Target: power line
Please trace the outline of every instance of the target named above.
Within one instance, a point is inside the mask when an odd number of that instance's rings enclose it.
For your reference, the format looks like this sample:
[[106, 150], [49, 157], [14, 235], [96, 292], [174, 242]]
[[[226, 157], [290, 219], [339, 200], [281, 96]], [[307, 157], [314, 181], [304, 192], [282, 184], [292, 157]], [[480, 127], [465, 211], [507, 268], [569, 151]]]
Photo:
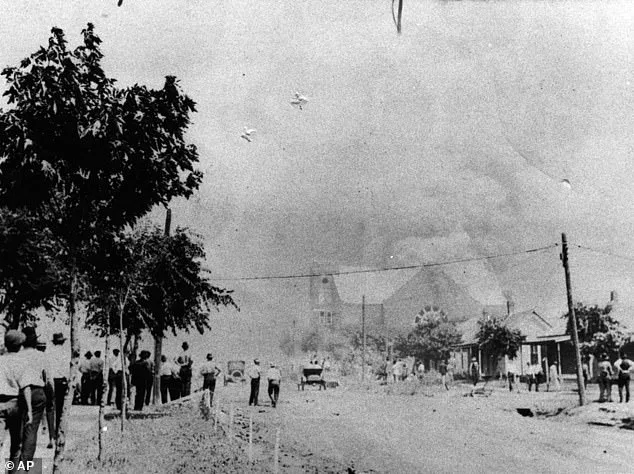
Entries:
[[586, 247], [581, 245], [574, 245], [577, 247], [583, 250], [585, 250], [596, 253], [607, 255], [612, 257], [626, 260], [634, 262], [634, 257], [627, 256], [614, 253], [605, 250], [595, 249], [590, 247]]
[[[521, 251], [476, 257], [413, 265], [394, 267], [387, 267], [372, 269], [343, 271], [341, 272], [327, 272], [328, 275], [336, 276], [353, 274], [372, 273], [401, 270], [414, 269], [429, 267], [440, 266], [499, 258], [519, 255], [539, 252], [558, 247], [560, 245], [556, 243], [550, 245]], [[212, 278], [213, 281], [241, 281], [264, 280], [287, 279], [318, 277], [325, 273], [312, 273], [289, 275], [255, 276], [251, 277], [225, 278]], [[211, 270], [203, 269], [208, 272]]]

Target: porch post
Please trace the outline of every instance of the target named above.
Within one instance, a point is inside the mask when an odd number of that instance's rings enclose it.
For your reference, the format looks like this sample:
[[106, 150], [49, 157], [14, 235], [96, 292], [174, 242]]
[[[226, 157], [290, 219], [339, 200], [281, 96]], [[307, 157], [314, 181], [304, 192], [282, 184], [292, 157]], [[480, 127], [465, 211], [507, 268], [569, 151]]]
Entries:
[[558, 363], [560, 375], [563, 373], [563, 370], [561, 362], [560, 343], [561, 342], [557, 342], [557, 347]]

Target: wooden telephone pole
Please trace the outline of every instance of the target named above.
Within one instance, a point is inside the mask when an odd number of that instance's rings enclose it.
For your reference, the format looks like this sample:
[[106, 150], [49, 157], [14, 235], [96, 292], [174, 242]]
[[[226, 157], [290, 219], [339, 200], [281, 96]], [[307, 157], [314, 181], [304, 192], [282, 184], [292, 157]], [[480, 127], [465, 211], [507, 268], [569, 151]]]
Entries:
[[[155, 338], [155, 351], [154, 366], [155, 370], [153, 382], [153, 392], [152, 401], [155, 406], [161, 403], [160, 384], [160, 370], [161, 366], [162, 342], [162, 336]], [[164, 234], [166, 237], [170, 235], [171, 221], [172, 216], [171, 211], [168, 207], [166, 215]]]
[[366, 342], [365, 319], [365, 294], [362, 297], [362, 383], [365, 379], [365, 375], [366, 355]]
[[584, 385], [581, 358], [580, 353], [576, 319], [572, 294], [570, 274], [568, 259], [568, 247], [566, 234], [562, 232], [562, 252], [561, 256], [565, 272], [565, 276], [570, 323], [572, 330], [572, 339], [575, 353], [576, 361], [577, 381], [580, 405], [582, 406], [586, 404], [585, 386]]

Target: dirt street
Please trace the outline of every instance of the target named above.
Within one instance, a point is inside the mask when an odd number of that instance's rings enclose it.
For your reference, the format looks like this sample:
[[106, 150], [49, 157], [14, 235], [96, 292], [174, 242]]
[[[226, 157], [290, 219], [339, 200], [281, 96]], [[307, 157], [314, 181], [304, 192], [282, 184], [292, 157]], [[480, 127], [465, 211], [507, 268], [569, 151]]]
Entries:
[[[280, 427], [281, 451], [291, 449], [304, 455], [326, 458], [344, 466], [354, 466], [357, 472], [531, 472], [630, 472], [634, 468], [630, 449], [634, 435], [632, 431], [589, 425], [569, 417], [522, 417], [515, 408], [530, 408], [536, 411], [547, 411], [574, 405], [578, 396], [572, 390], [555, 393], [513, 393], [493, 383], [490, 396], [463, 396], [471, 391], [467, 385], [456, 385], [447, 393], [436, 388], [422, 389], [413, 395], [388, 393], [414, 391], [404, 387], [353, 387], [319, 391], [313, 387], [299, 392], [295, 385], [285, 384], [282, 388], [280, 402], [277, 409], [271, 408], [263, 385], [261, 399], [266, 405], [257, 408], [246, 406], [248, 395], [246, 386], [232, 385], [221, 389], [217, 395], [224, 411], [232, 403], [237, 417], [248, 417], [250, 412], [257, 427], [258, 441], [263, 451], [267, 452], [274, 441], [276, 428]], [[590, 400], [594, 396], [591, 385]]]

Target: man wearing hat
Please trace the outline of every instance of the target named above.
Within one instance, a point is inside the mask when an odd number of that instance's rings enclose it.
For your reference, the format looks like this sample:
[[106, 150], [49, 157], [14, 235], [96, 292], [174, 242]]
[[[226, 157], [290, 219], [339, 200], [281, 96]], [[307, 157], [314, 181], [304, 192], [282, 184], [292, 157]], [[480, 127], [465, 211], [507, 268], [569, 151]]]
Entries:
[[258, 359], [254, 359], [254, 365], [247, 370], [247, 374], [250, 378], [250, 391], [249, 406], [253, 405], [256, 406], [258, 405], [258, 400], [260, 383], [261, 373], [260, 363]]
[[210, 395], [210, 404], [212, 404], [216, 385], [216, 381], [218, 377], [222, 371], [216, 365], [213, 361], [213, 355], [209, 352], [206, 357], [206, 362], [203, 363], [200, 370], [200, 373], [203, 378], [203, 390], [209, 389]]
[[23, 429], [21, 461], [32, 461], [35, 455], [37, 444], [37, 437], [41, 420], [47, 405], [47, 399], [45, 387], [49, 386], [49, 393], [53, 392], [52, 381], [49, 372], [48, 362], [46, 356], [41, 352], [36, 349], [38, 342], [38, 338], [34, 327], [25, 327], [23, 331], [25, 338], [20, 356], [23, 362], [25, 371], [25, 379], [24, 384], [30, 386], [32, 419], [31, 423], [26, 423]]
[[[6, 427], [10, 434], [10, 449], [9, 460], [16, 463], [20, 460], [22, 444], [22, 433], [23, 421], [30, 423], [33, 418], [31, 402], [31, 387], [27, 383], [25, 365], [20, 353], [26, 337], [23, 333], [15, 330], [10, 330], [5, 333], [4, 340], [5, 347], [7, 352], [0, 357], [0, 418], [4, 418]], [[23, 394], [26, 407], [21, 407], [18, 401], [19, 393]], [[23, 419], [26, 409], [26, 420]]]
[[278, 401], [280, 388], [281, 374], [280, 370], [276, 366], [272, 361], [269, 369], [267, 372], [268, 388], [268, 394], [271, 400], [272, 407], [276, 407]]
[[52, 346], [47, 352], [51, 370], [51, 376], [53, 379], [55, 399], [55, 429], [54, 438], [57, 439], [57, 433], [62, 413], [64, 401], [69, 386], [70, 360], [70, 352], [69, 348], [65, 346], [66, 339], [62, 333], [53, 333]]

